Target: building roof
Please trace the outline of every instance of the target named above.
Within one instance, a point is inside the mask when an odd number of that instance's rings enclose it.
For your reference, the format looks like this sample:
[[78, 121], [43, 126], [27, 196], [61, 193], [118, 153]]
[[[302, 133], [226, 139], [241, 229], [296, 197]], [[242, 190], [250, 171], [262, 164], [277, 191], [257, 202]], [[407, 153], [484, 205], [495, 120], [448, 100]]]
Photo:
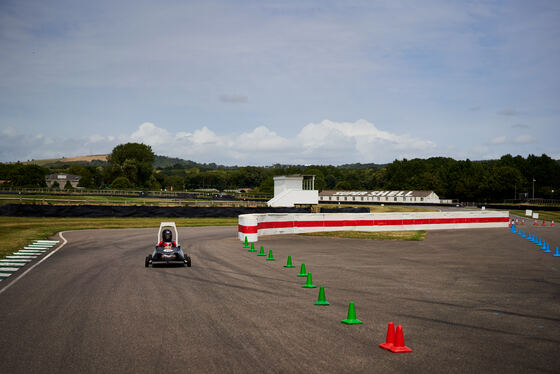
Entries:
[[344, 191], [328, 190], [324, 190], [319, 193], [320, 196], [381, 196], [416, 197], [426, 197], [433, 193], [436, 194], [431, 190], [373, 190], [359, 191]]
[[81, 178], [81, 176], [71, 174], [63, 173], [54, 173], [52, 174], [46, 175], [45, 179], [48, 180], [54, 180], [75, 181], [79, 181]]
[[294, 178], [311, 177], [315, 177], [315, 175], [309, 174], [292, 174], [288, 175], [282, 175], [274, 176], [273, 179], [276, 178]]

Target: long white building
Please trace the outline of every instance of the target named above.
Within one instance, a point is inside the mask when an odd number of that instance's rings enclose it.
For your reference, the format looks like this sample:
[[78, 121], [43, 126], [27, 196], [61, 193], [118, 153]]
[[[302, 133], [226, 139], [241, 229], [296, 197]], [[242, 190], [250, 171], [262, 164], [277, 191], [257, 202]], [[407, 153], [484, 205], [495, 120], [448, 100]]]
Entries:
[[319, 193], [319, 201], [324, 203], [333, 202], [346, 202], [350, 203], [355, 202], [369, 202], [392, 203], [424, 203], [439, 204], [440, 200], [437, 194], [433, 191], [426, 191], [420, 190], [406, 191], [341, 191], [325, 190]]

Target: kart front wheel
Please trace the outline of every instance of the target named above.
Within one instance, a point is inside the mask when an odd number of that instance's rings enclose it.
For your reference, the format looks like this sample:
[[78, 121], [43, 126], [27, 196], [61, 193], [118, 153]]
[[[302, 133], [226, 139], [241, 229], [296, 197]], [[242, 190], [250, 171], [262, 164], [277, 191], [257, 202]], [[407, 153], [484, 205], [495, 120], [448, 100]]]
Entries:
[[149, 256], [146, 256], [145, 261], [145, 267], [149, 267], [151, 260], [151, 255], [147, 255]]

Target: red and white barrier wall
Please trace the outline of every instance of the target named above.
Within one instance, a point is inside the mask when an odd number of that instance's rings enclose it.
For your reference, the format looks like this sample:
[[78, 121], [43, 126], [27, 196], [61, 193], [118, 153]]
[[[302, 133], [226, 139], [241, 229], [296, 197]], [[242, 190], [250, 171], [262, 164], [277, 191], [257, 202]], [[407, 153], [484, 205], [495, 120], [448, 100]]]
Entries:
[[450, 212], [421, 212], [399, 213], [321, 213], [317, 214], [311, 213], [278, 213], [250, 214], [238, 215], [238, 237], [243, 242], [246, 236], [249, 242], [257, 242], [260, 235], [292, 234], [323, 231], [394, 231], [481, 228], [495, 228], [508, 227], [509, 219], [509, 211], [472, 211], [460, 212], [452, 211]]

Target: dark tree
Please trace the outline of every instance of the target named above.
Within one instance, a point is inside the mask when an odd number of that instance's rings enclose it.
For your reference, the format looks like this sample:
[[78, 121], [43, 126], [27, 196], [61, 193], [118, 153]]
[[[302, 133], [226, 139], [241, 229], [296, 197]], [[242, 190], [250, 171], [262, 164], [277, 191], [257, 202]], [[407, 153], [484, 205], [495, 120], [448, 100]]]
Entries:
[[153, 169], [153, 164], [155, 156], [150, 146], [139, 143], [127, 143], [116, 146], [108, 157], [109, 166], [105, 174], [106, 179], [111, 180], [118, 177], [125, 177], [134, 185], [149, 188], [153, 183], [152, 177]]

